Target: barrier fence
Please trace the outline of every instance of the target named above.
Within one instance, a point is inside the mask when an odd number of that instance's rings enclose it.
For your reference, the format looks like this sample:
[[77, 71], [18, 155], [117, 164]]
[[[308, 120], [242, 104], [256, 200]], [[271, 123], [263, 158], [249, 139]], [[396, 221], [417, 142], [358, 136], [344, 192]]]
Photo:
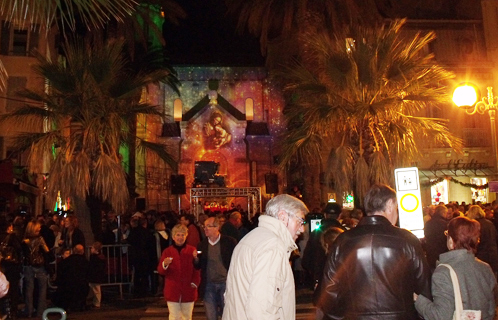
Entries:
[[[114, 245], [104, 245], [102, 248], [102, 252], [105, 256], [106, 260], [106, 276], [107, 282], [100, 285], [103, 286], [119, 286], [120, 299], [123, 299], [123, 286], [128, 286], [128, 290], [131, 292], [133, 281], [133, 273], [129, 263], [129, 253], [128, 255], [130, 245], [126, 244], [118, 244]], [[86, 252], [88, 258], [90, 255], [90, 247], [88, 247]]]
[[[102, 253], [105, 257], [105, 268], [106, 282], [100, 284], [103, 286], [118, 286], [119, 288], [120, 299], [123, 299], [123, 287], [128, 286], [129, 293], [131, 292], [133, 281], [133, 270], [129, 263], [129, 244], [117, 244], [113, 245], [102, 245]], [[90, 256], [91, 247], [86, 247], [85, 253], [88, 260]], [[60, 258], [57, 258], [54, 263], [55, 265], [55, 270], [57, 270], [57, 263]]]

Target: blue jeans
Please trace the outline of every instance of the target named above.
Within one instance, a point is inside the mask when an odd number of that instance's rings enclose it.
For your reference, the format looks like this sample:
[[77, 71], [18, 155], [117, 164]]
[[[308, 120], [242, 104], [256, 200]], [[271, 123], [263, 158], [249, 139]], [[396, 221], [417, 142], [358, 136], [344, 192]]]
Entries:
[[218, 318], [222, 316], [224, 305], [224, 294], [226, 287], [226, 283], [207, 283], [206, 286], [204, 296], [204, 304], [206, 315], [207, 320], [218, 320]]
[[39, 291], [38, 297], [37, 316], [42, 316], [43, 312], [46, 308], [46, 296], [48, 281], [48, 275], [44, 267], [24, 266], [23, 271], [24, 275], [25, 289], [25, 313], [29, 316], [31, 316], [33, 312], [33, 302], [34, 282], [37, 278]]

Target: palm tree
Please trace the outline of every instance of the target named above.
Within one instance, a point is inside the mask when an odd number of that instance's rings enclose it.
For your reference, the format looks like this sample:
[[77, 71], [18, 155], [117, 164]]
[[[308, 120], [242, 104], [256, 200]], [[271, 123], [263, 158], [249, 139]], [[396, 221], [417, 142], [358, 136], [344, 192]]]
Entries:
[[283, 166], [295, 161], [304, 161], [322, 154], [329, 155], [325, 166], [334, 183], [334, 188], [338, 195], [351, 191], [360, 202], [370, 185], [374, 183], [392, 184], [391, 171], [396, 166], [408, 164], [419, 155], [420, 143], [434, 142], [456, 148], [461, 147], [461, 142], [448, 131], [445, 120], [420, 116], [424, 109], [430, 106], [441, 106], [449, 101], [448, 91], [444, 85], [454, 76], [435, 62], [432, 55], [426, 52], [427, 45], [435, 38], [434, 33], [409, 37], [400, 33], [405, 20], [397, 20], [389, 25], [378, 28], [355, 26], [341, 32], [316, 34], [305, 39], [306, 53], [301, 60], [288, 65], [279, 75], [285, 82], [286, 107], [284, 111], [289, 126], [283, 141], [280, 158]]
[[305, 48], [300, 40], [306, 38], [308, 34], [313, 34], [327, 30], [334, 30], [341, 29], [343, 25], [361, 23], [374, 23], [381, 20], [381, 16], [377, 13], [375, 1], [371, 0], [356, 0], [334, 1], [312, 0], [225, 0], [229, 14], [238, 17], [238, 28], [240, 32], [247, 29], [253, 35], [259, 37], [262, 54], [267, 56], [267, 67], [272, 68], [278, 68], [278, 65], [288, 57], [298, 55]]
[[[131, 0], [106, 0], [102, 1], [64, 0], [3, 0], [0, 6], [0, 16], [2, 20], [20, 25], [41, 25], [43, 30], [49, 30], [57, 20], [61, 22], [61, 25], [74, 31], [76, 27], [77, 20], [81, 20], [88, 27], [102, 28], [111, 17], [115, 19], [120, 20], [129, 15], [134, 11], [135, 1]], [[0, 90], [5, 89], [7, 74], [3, 65], [0, 60]]]
[[[64, 37], [81, 31], [102, 30], [109, 27], [109, 23], [116, 22], [126, 37], [134, 41], [137, 36], [145, 43], [150, 39], [146, 35], [153, 35], [164, 45], [161, 35], [162, 31], [152, 19], [152, 13], [158, 13], [170, 21], [176, 23], [181, 18], [185, 17], [185, 13], [175, 1], [169, 0], [145, 0], [141, 1], [127, 0], [102, 0], [96, 1], [74, 0], [3, 0], [0, 5], [0, 14], [1, 20], [21, 26], [27, 25], [34, 26], [42, 26], [35, 31], [49, 31], [53, 25], [58, 26]], [[0, 60], [0, 91], [5, 90], [8, 75], [2, 62]]]
[[175, 88], [178, 82], [172, 70], [165, 64], [162, 52], [148, 50], [141, 59], [142, 64], [134, 63], [128, 57], [122, 41], [109, 41], [105, 44], [78, 42], [65, 45], [64, 50], [65, 59], [61, 61], [51, 61], [41, 55], [37, 56], [38, 63], [35, 67], [35, 72], [47, 80], [49, 86], [46, 92], [26, 90], [20, 93], [21, 97], [29, 99], [30, 103], [2, 117], [3, 122], [11, 128], [29, 130], [33, 128], [46, 129], [39, 133], [22, 133], [16, 136], [14, 144], [18, 150], [30, 150], [30, 168], [34, 168], [44, 161], [48, 161], [50, 169], [47, 190], [47, 201], [54, 201], [58, 191], [65, 196], [87, 199], [95, 197], [109, 204], [118, 212], [123, 212], [127, 209], [129, 193], [127, 187], [126, 174], [119, 151], [121, 146], [137, 142], [137, 148], [143, 150], [147, 148], [153, 150], [176, 171], [176, 163], [164, 146], [147, 141], [137, 140], [136, 133], [131, 130], [129, 124], [135, 122], [138, 114], [157, 116], [161, 115], [155, 106], [139, 101], [143, 90], [150, 84], [163, 82]]

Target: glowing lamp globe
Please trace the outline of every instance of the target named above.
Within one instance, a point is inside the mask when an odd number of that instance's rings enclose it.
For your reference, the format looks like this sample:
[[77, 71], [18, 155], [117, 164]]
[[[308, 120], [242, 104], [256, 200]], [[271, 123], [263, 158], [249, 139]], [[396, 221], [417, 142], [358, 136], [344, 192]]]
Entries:
[[459, 107], [469, 106], [473, 106], [476, 103], [477, 99], [477, 93], [474, 87], [469, 85], [463, 85], [456, 88], [453, 94], [453, 102]]

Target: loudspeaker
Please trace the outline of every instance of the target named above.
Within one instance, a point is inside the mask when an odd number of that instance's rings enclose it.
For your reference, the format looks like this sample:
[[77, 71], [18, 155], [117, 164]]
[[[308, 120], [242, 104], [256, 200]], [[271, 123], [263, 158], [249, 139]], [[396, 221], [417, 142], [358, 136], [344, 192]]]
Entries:
[[266, 193], [269, 194], [274, 194], [278, 193], [279, 188], [278, 187], [278, 178], [277, 174], [273, 173], [269, 173], [265, 174], [265, 181]]
[[170, 179], [171, 189], [171, 193], [174, 194], [186, 194], [185, 175], [171, 175]]
[[136, 211], [145, 211], [146, 207], [146, 202], [145, 198], [136, 198]]

